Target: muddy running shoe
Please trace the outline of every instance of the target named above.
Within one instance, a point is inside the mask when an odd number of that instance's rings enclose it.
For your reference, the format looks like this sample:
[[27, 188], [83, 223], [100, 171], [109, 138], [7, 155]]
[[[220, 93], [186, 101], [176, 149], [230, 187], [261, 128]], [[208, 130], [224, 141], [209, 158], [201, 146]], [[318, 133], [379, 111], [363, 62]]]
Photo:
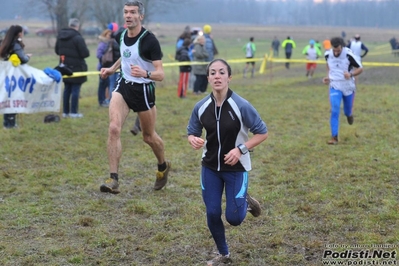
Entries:
[[260, 204], [256, 199], [252, 197], [248, 194], [247, 195], [246, 200], [248, 204], [247, 211], [251, 213], [254, 217], [256, 217], [260, 216], [261, 212], [261, 208]]
[[141, 129], [135, 125], [134, 125], [132, 129], [129, 131], [135, 136], [140, 133]]
[[167, 166], [165, 170], [161, 172], [162, 171], [157, 171], [156, 176], [156, 180], [154, 185], [154, 189], [157, 190], [159, 190], [163, 188], [166, 184], [168, 179], [168, 175], [171, 165], [171, 163], [167, 161], [166, 160], [166, 164]]
[[338, 137], [336, 136], [334, 137], [332, 137], [331, 140], [330, 139], [327, 143], [330, 145], [334, 145], [338, 144]]
[[116, 194], [120, 193], [118, 181], [114, 179], [110, 178], [108, 178], [105, 182], [105, 183], [100, 186], [100, 191], [102, 192], [106, 192], [114, 194]]
[[232, 263], [232, 261], [230, 257], [230, 254], [224, 255], [220, 255], [222, 254], [217, 253], [217, 256], [212, 259], [213, 260], [207, 261], [207, 265], [210, 266], [224, 265], [228, 265]]
[[354, 118], [351, 114], [351, 116], [347, 116], [347, 121], [349, 125], [352, 125], [354, 122]]

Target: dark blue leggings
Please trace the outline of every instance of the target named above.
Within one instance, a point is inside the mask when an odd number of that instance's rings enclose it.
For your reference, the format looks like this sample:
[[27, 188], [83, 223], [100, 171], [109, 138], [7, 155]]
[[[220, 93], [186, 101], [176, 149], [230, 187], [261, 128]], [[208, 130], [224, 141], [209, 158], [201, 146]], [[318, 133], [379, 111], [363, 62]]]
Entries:
[[202, 195], [206, 208], [208, 227], [212, 235], [218, 249], [219, 253], [225, 255], [229, 254], [228, 247], [226, 241], [224, 224], [221, 217], [222, 213], [222, 197], [223, 191], [225, 188], [226, 202], [226, 207], [225, 216], [228, 223], [234, 226], [240, 225], [246, 217], [247, 207], [246, 197], [248, 185], [248, 172], [220, 172], [212, 170], [206, 167], [202, 167], [201, 176]]

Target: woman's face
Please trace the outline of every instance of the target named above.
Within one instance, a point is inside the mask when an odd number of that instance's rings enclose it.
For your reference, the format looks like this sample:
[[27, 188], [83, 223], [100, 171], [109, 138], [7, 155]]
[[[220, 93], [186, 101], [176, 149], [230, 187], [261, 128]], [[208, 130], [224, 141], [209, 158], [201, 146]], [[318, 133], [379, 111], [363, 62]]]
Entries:
[[229, 76], [227, 67], [223, 62], [219, 61], [216, 61], [209, 66], [209, 70], [208, 81], [214, 91], [218, 91], [227, 90], [231, 79], [231, 76]]

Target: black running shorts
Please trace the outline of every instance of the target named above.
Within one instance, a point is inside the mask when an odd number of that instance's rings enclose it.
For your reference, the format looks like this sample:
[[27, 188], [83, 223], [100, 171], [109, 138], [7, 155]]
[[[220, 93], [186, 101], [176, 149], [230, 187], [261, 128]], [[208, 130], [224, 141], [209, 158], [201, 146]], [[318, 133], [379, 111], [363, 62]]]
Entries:
[[116, 87], [115, 92], [120, 93], [127, 104], [129, 108], [135, 112], [139, 112], [148, 110], [155, 106], [155, 82], [146, 83], [142, 84], [143, 83], [136, 83], [129, 81], [125, 80], [124, 78], [120, 78]]

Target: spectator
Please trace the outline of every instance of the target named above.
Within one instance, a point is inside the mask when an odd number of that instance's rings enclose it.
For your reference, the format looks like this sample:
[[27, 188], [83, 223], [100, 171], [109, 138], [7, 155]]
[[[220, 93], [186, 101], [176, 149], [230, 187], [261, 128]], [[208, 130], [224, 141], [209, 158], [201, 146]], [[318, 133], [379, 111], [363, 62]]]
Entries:
[[[285, 50], [286, 59], [290, 59], [292, 55], [293, 49], [296, 48], [296, 43], [292, 40], [290, 36], [288, 36], [286, 40], [283, 41], [282, 46]], [[287, 62], [286, 61], [285, 66], [288, 70], [291, 63]]]
[[[222, 195], [225, 190], [226, 206], [225, 216], [227, 222], [235, 227], [242, 224], [248, 211], [255, 217], [261, 216], [261, 206], [259, 202], [248, 194], [248, 173], [251, 169], [251, 163], [249, 150], [262, 143], [268, 136], [267, 127], [254, 107], [247, 101], [231, 90], [229, 86], [232, 76], [231, 68], [224, 59], [214, 59], [207, 67], [206, 72], [213, 91], [196, 104], [192, 112], [187, 128], [188, 141], [192, 148], [196, 150], [203, 148], [201, 177], [202, 196], [206, 209], [207, 224], [218, 250], [218, 255], [210, 261], [208, 261], [208, 265], [224, 265], [231, 262], [231, 257], [225, 234], [225, 229], [222, 217]], [[206, 141], [200, 137], [205, 129]], [[251, 137], [248, 136], [251, 131]]]
[[[55, 53], [60, 56], [60, 62], [62, 62], [62, 58], [64, 58], [63, 63], [74, 72], [84, 72], [88, 70], [85, 58], [89, 57], [90, 53], [84, 39], [79, 32], [80, 23], [78, 19], [72, 17], [69, 21], [69, 27], [61, 30], [58, 35], [55, 46]], [[63, 117], [79, 118], [83, 117], [83, 114], [78, 112], [79, 110], [79, 101], [81, 85], [88, 80], [86, 76], [80, 77], [63, 78], [64, 85], [63, 104]]]
[[[178, 87], [178, 97], [182, 98], [186, 97], [191, 69], [191, 65], [189, 64], [187, 65], [183, 65], [179, 66], [180, 73]], [[179, 48], [176, 52], [175, 59], [179, 61], [180, 62], [187, 62], [191, 61], [189, 55], [189, 47], [191, 43], [191, 39], [189, 37], [184, 40], [184, 41], [181, 48]]]
[[[25, 64], [29, 61], [32, 54], [25, 54], [24, 49], [25, 45], [23, 41], [24, 33], [23, 27], [19, 25], [12, 25], [8, 30], [5, 36], [3, 41], [1, 41], [0, 50], [0, 57], [5, 60], [9, 60], [12, 54], [16, 54], [21, 64]], [[4, 128], [8, 129], [17, 127], [16, 120], [16, 113], [10, 114], [3, 114], [3, 124]]]
[[[254, 57], [256, 50], [256, 46], [254, 42], [254, 37], [250, 37], [249, 41], [245, 46], [244, 44], [243, 50], [244, 50], [246, 54], [246, 58], [248, 59], [254, 58]], [[253, 61], [251, 62], [246, 62], [246, 65], [244, 69], [243, 77], [246, 78], [246, 73], [250, 64], [252, 65], [251, 74], [251, 78], [255, 77], [254, 76], [255, 68], [255, 62]]]
[[[193, 73], [196, 77], [194, 84], [194, 94], [199, 95], [197, 94], [203, 93], [206, 91], [208, 82], [206, 72], [206, 64], [202, 64], [200, 65], [193, 65]], [[206, 41], [205, 36], [201, 35], [199, 36], [198, 36], [194, 42], [194, 46], [193, 53], [194, 61], [199, 62], [206, 62], [209, 57], [209, 53], [208, 52], [205, 48], [205, 43]]]
[[[113, 22], [108, 24], [108, 30], [109, 28], [112, 32], [111, 37], [112, 42], [113, 62], [116, 62], [120, 57], [121, 56], [118, 42], [116, 42], [115, 37], [118, 32], [121, 32], [117, 23]], [[116, 73], [110, 76], [109, 75], [108, 93], [108, 97], [106, 101], [106, 102], [109, 106], [109, 103], [112, 97], [112, 93], [116, 86], [116, 82], [120, 76], [120, 72], [116, 72]]]
[[325, 58], [327, 62], [327, 66], [328, 76], [322, 79], [324, 84], [329, 84], [329, 97], [331, 109], [330, 124], [332, 137], [327, 143], [331, 145], [339, 144], [338, 143], [339, 121], [341, 101], [343, 101], [344, 108], [344, 113], [347, 118], [348, 125], [352, 125], [354, 122], [353, 111], [353, 107], [355, 96], [356, 86], [354, 77], [360, 75], [363, 70], [361, 62], [359, 57], [355, 56], [349, 48], [345, 47], [345, 43], [343, 39], [339, 37], [331, 38], [332, 49], [331, 49], [325, 53]]
[[399, 53], [399, 44], [396, 38], [394, 37], [392, 37], [389, 41], [389, 42], [391, 46], [392, 52], [395, 55], [393, 56], [397, 56]]
[[[109, 29], [105, 29], [99, 37], [99, 43], [97, 47], [97, 55], [98, 61], [97, 68], [98, 72], [102, 67], [107, 67], [109, 66], [103, 64], [102, 59], [103, 55], [105, 54], [108, 49], [111, 44], [112, 46], [111, 37], [112, 31]], [[109, 86], [109, 78], [105, 79], [102, 79], [100, 75], [99, 77], [98, 96], [98, 101], [99, 105], [104, 107], [108, 107], [109, 103], [109, 102], [106, 101], [106, 90]]]
[[274, 38], [271, 44], [271, 48], [273, 49], [273, 56], [279, 57], [277, 56], [279, 56], [279, 52], [280, 42], [277, 38], [277, 36], [274, 36]]
[[303, 49], [302, 53], [305, 55], [306, 55], [306, 59], [310, 61], [306, 63], [306, 77], [311, 78], [312, 78], [315, 70], [317, 66], [317, 62], [313, 62], [318, 59], [319, 56], [321, 56], [321, 52], [319, 48], [315, 45], [315, 41], [314, 40], [310, 40], [308, 45]]
[[211, 26], [207, 24], [208, 25], [204, 25], [203, 30], [203, 35], [204, 35], [206, 40], [205, 45], [205, 49], [207, 50], [208, 54], [208, 56], [206, 60], [208, 62], [212, 61], [214, 58], [214, 56], [218, 55], [218, 51], [215, 44], [213, 39], [211, 36], [212, 27]]
[[[120, 57], [119, 45], [113, 37], [112, 30], [106, 28], [99, 37], [99, 43], [97, 49], [97, 57], [99, 61], [97, 66], [97, 70], [99, 70], [103, 67], [108, 67], [114, 64]], [[100, 76], [99, 78], [98, 99], [100, 106], [107, 107], [109, 106], [110, 99], [112, 98], [112, 92], [115, 88], [116, 82], [119, 76], [119, 72], [117, 72], [103, 80]], [[102, 62], [102, 58], [109, 48], [112, 52], [112, 61], [108, 62]], [[108, 99], [106, 99], [106, 91], [107, 87], [109, 91], [108, 95]]]
[[191, 34], [190, 29], [189, 27], [187, 32], [187, 29], [188, 25], [183, 32], [179, 37], [177, 40], [176, 45], [176, 50], [177, 50], [183, 46], [183, 44], [184, 40], [188, 38], [189, 40], [190, 38], [190, 45], [191, 43]]
[[326, 38], [328, 39], [326, 39], [323, 41], [323, 45], [324, 51], [327, 51], [331, 49], [331, 44], [330, 39]]
[[[360, 35], [358, 34], [356, 34], [353, 39], [348, 46], [352, 51], [354, 55], [358, 56], [361, 61], [361, 58], [365, 57], [369, 50], [368, 49], [360, 40]], [[362, 51], [364, 51], [363, 55], [362, 52]]]
[[316, 40], [314, 46], [315, 44], [315, 47], [319, 49], [320, 53], [322, 50], [322, 46], [320, 42], [318, 41], [320, 40]]

